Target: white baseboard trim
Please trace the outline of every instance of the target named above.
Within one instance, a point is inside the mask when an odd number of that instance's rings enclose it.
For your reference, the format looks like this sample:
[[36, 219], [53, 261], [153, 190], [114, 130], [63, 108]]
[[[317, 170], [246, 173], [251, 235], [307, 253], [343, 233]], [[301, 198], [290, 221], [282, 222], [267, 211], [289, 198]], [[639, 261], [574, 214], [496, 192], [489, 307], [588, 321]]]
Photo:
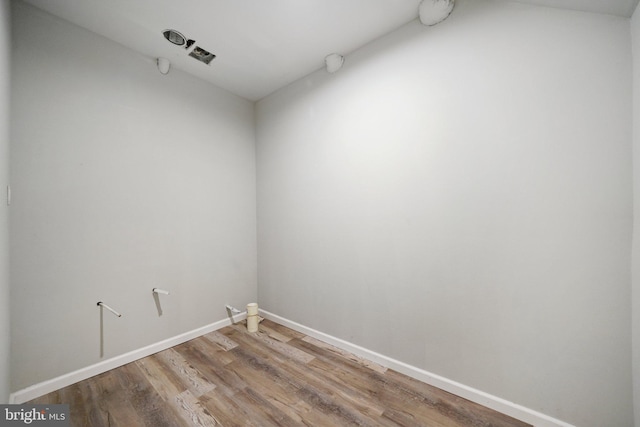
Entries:
[[[14, 404], [20, 404], [57, 390], [126, 364], [151, 355], [232, 324], [232, 318], [227, 318], [150, 345], [112, 358], [58, 377], [36, 384], [10, 394], [9, 403]], [[233, 323], [246, 319], [246, 312], [244, 312], [233, 316]]]
[[[369, 360], [451, 393], [538, 427], [576, 427], [570, 424], [517, 404], [481, 391], [438, 375], [391, 358], [346, 341], [313, 329], [264, 310], [260, 309], [260, 315], [265, 318]], [[193, 330], [75, 371], [28, 387], [10, 394], [9, 403], [20, 404], [54, 391], [172, 347], [229, 325], [233, 322], [227, 318]], [[233, 317], [234, 322], [246, 319], [246, 311]]]
[[354, 354], [441, 389], [504, 414], [537, 427], [575, 427], [570, 424], [517, 404], [432, 373], [380, 354], [346, 341], [302, 325], [264, 310], [260, 309], [260, 315], [265, 318]]

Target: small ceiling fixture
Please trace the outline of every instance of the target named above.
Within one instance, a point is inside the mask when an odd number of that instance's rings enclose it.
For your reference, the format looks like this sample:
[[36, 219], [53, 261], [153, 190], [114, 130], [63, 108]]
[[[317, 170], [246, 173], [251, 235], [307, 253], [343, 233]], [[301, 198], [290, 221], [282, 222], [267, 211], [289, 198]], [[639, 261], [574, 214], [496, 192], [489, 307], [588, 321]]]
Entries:
[[168, 74], [171, 65], [169, 60], [165, 58], [159, 57], [161, 58], [157, 58], [157, 66], [160, 73], [164, 75]]
[[[184, 35], [177, 31], [172, 29], [168, 29], [162, 32], [162, 33], [165, 38], [172, 43], [179, 46], [183, 46], [187, 51], [189, 56], [198, 60], [199, 61], [209, 65], [216, 55], [198, 46], [191, 48], [195, 43], [195, 40], [187, 39]], [[157, 63], [159, 69], [162, 74], [167, 74], [170, 67], [170, 62], [166, 59], [162, 58], [158, 58]]]
[[454, 7], [455, 0], [422, 0], [422, 1], [419, 7], [419, 15], [421, 23], [427, 26], [433, 26], [445, 20], [451, 13]]
[[326, 70], [330, 73], [334, 73], [338, 71], [342, 66], [344, 62], [344, 58], [341, 54], [333, 53], [325, 57]]
[[172, 43], [177, 45], [180, 46], [184, 45], [187, 41], [185, 37], [180, 33], [175, 30], [170, 29], [163, 31], [163, 34], [166, 39]]

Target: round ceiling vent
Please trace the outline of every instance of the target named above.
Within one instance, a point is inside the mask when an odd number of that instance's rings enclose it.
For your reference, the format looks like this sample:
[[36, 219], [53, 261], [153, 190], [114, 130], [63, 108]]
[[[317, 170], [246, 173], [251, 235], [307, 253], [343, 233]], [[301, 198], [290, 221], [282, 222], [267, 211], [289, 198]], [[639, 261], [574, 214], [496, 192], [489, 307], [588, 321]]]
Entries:
[[163, 33], [164, 37], [169, 41], [174, 44], [181, 46], [185, 44], [186, 43], [186, 39], [182, 34], [177, 31], [170, 29], [163, 31]]

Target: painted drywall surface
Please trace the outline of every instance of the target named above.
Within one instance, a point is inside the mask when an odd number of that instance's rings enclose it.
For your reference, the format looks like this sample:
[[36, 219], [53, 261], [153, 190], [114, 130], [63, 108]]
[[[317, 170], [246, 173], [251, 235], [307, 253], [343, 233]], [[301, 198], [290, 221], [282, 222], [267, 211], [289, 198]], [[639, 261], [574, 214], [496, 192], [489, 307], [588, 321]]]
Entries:
[[635, 425], [640, 427], [640, 119], [638, 115], [640, 111], [640, 8], [637, 8], [632, 17], [631, 24], [633, 59], [633, 159], [634, 168], [633, 172], [634, 206], [633, 243], [632, 262], [632, 320], [633, 370]]
[[631, 163], [631, 51], [628, 19], [503, 2], [461, 0], [448, 21], [430, 29], [414, 22], [346, 57], [344, 69], [333, 75], [320, 71], [257, 102], [258, 264], [260, 307], [294, 321], [579, 426], [632, 425], [630, 319], [630, 253], [632, 216]]
[[10, 84], [9, 80], [10, 64], [10, 0], [0, 0], [0, 192], [1, 196], [0, 201], [0, 403], [8, 403], [10, 384], [10, 338], [9, 317], [10, 313], [9, 272], [9, 209], [4, 195], [9, 181], [9, 100]]
[[[13, 18], [12, 180], [13, 196], [11, 227], [12, 327], [12, 389], [16, 390], [208, 324], [226, 318], [225, 303], [240, 306], [256, 299], [255, 157], [253, 104], [173, 69], [167, 76], [160, 75], [153, 60], [21, 3], [16, 3]], [[123, 313], [121, 319], [104, 312], [102, 358], [100, 336], [100, 299]], [[151, 292], [153, 286], [171, 291], [171, 296], [160, 296], [161, 317]]]

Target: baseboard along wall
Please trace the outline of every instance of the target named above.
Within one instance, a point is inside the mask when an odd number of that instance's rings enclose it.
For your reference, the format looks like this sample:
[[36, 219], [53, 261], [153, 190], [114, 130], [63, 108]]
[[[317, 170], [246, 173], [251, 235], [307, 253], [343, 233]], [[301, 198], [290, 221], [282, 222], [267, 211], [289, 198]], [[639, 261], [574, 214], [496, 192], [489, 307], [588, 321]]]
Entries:
[[[371, 361], [466, 399], [538, 427], [576, 427], [567, 423], [544, 414], [509, 401], [413, 366], [308, 327], [264, 310], [260, 309], [260, 316], [349, 352], [355, 355]], [[11, 393], [9, 403], [20, 404], [118, 367], [167, 349], [245, 319], [246, 312], [230, 317], [159, 342], [40, 383], [33, 385], [21, 390]]]
[[261, 309], [259, 312], [261, 316], [294, 330], [327, 343], [358, 356], [421, 381], [428, 384], [522, 421], [538, 427], [576, 427], [570, 424], [504, 399], [492, 395], [394, 359], [380, 354], [362, 347], [305, 326]]
[[36, 384], [10, 394], [9, 403], [14, 404], [21, 404], [46, 394], [60, 389], [129, 363], [175, 346], [213, 331], [218, 330], [233, 323], [246, 319], [246, 312], [241, 313], [193, 330], [118, 356], [109, 359], [49, 380]]

